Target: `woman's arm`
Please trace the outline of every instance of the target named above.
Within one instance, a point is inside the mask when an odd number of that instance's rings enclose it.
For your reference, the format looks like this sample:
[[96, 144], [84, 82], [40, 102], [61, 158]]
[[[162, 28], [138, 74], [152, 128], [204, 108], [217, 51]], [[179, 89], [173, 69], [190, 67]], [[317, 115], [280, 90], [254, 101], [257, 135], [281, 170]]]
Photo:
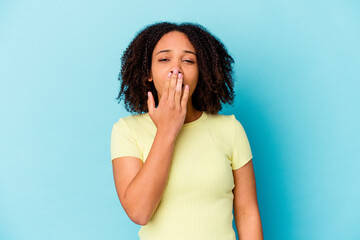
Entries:
[[239, 238], [241, 240], [263, 240], [263, 234], [260, 215], [258, 206], [256, 190], [255, 174], [254, 173], [252, 159], [249, 162], [240, 168], [233, 171], [235, 187], [233, 190], [234, 196], [234, 209], [235, 221]]
[[158, 130], [155, 137], [148, 156], [144, 164], [142, 164], [141, 160], [135, 161], [134, 157], [121, 157], [113, 160], [113, 172], [117, 193], [121, 203], [126, 213], [133, 222], [140, 225], [146, 225], [151, 218], [157, 207], [160, 201], [167, 182], [173, 156], [174, 148], [176, 137], [164, 131]]
[[176, 139], [178, 134], [184, 123], [187, 111], [187, 104], [189, 96], [189, 88], [185, 88], [185, 92], [181, 96], [181, 88], [183, 75], [176, 68], [174, 72], [170, 72], [169, 77], [164, 83], [163, 92], [162, 96], [159, 101], [159, 105], [155, 109], [155, 102], [150, 91], [147, 103], [149, 111], [149, 116], [156, 126], [157, 130], [153, 143], [144, 165], [140, 159], [129, 159], [135, 157], [122, 157], [117, 159], [113, 159], [113, 171], [116, 188], [120, 201], [131, 220], [136, 223], [142, 225], [146, 225], [151, 218], [157, 207], [161, 199], [167, 183], [172, 161]]

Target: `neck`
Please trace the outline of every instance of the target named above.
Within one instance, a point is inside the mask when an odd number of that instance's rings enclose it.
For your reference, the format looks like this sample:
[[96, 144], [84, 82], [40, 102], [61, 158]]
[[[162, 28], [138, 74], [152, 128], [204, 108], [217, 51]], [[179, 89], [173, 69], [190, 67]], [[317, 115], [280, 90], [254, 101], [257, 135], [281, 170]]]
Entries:
[[202, 111], [197, 110], [193, 107], [192, 102], [188, 102], [187, 108], [187, 112], [184, 123], [188, 123], [196, 120], [201, 117], [202, 113]]

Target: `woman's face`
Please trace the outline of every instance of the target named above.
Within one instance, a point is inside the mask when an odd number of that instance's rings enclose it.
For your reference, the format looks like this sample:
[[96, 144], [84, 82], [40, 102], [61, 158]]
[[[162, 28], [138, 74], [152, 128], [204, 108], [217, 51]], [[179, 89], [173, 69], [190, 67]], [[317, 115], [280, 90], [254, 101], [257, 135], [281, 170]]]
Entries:
[[189, 96], [188, 103], [191, 102], [191, 96], [195, 89], [198, 81], [198, 77], [199, 73], [195, 49], [185, 34], [177, 31], [173, 31], [163, 35], [154, 48], [152, 56], [151, 75], [148, 81], [154, 81], [155, 89], [156, 87], [159, 101], [161, 98], [162, 92], [164, 85], [168, 78], [168, 73], [176, 70], [183, 74], [183, 83], [182, 94], [184, 91], [184, 86], [189, 84]]

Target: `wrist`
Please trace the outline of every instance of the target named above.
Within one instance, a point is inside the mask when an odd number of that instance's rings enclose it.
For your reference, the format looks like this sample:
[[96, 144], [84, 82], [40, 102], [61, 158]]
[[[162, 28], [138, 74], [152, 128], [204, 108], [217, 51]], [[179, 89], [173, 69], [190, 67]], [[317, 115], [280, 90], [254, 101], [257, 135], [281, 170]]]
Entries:
[[177, 138], [177, 134], [176, 134], [171, 131], [164, 129], [157, 129], [156, 136], [157, 136], [162, 139], [166, 140], [168, 142], [175, 142], [176, 138]]

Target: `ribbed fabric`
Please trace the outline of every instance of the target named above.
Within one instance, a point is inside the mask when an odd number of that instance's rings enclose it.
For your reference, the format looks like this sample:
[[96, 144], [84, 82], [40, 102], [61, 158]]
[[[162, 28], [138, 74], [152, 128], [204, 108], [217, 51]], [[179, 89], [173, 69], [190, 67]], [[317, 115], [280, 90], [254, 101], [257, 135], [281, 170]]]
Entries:
[[[147, 225], [142, 226], [138, 234], [141, 240], [236, 240], [235, 233], [232, 227], [233, 214], [232, 213], [234, 197], [232, 191], [235, 186], [232, 171], [241, 167], [252, 159], [252, 154], [247, 136], [240, 122], [232, 115], [214, 115], [203, 112], [200, 118], [192, 122], [184, 124], [177, 137], [168, 181], [161, 200], [155, 212]], [[156, 132], [156, 127], [147, 113], [120, 118], [113, 126], [111, 137], [111, 159], [126, 156], [135, 156], [145, 162], [151, 148]]]

